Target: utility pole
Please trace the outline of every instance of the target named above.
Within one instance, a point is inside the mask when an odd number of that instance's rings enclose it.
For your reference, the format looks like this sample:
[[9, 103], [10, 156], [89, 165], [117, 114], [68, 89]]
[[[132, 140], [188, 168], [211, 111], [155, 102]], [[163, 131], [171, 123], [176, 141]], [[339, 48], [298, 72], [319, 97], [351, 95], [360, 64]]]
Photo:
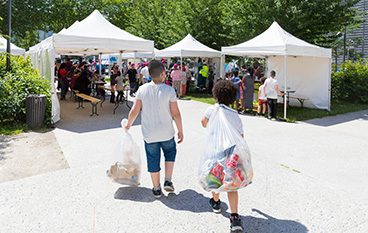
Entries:
[[10, 41], [11, 39], [11, 0], [8, 0], [8, 30], [7, 47], [7, 52], [6, 63], [6, 67], [7, 71], [10, 71], [10, 61], [11, 45]]

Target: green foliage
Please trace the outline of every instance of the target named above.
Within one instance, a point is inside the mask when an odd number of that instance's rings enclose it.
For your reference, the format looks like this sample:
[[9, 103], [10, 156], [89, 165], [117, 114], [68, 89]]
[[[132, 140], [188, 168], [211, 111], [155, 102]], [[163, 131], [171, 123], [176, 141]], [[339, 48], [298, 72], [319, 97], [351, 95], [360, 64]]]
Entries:
[[29, 94], [45, 94], [47, 98], [45, 124], [49, 125], [51, 121], [51, 103], [50, 84], [49, 80], [40, 77], [38, 71], [32, 68], [30, 60], [21, 56], [11, 56], [11, 71], [7, 72], [5, 67], [6, 61], [6, 54], [0, 54], [0, 120], [1, 124], [7, 125], [17, 123], [25, 123], [25, 116], [26, 112], [25, 103], [26, 96]]
[[[156, 47], [161, 49], [171, 45], [183, 38], [186, 34], [190, 33], [201, 42], [215, 49], [243, 42], [261, 33], [274, 21], [278, 21], [285, 30], [306, 41], [329, 47], [334, 46], [335, 41], [339, 39], [337, 33], [348, 27], [355, 26], [361, 22], [360, 14], [353, 6], [359, 0], [331, 0], [327, 1], [293, 0], [169, 0], [75, 0], [71, 1], [61, 0], [26, 0], [22, 1], [13, 1], [13, 42], [25, 48], [29, 47], [35, 44], [38, 38], [38, 30], [58, 32], [64, 28], [68, 27], [77, 20], [83, 19], [96, 9], [100, 11], [115, 25], [133, 34], [155, 41]], [[7, 33], [7, 6], [6, 1], [0, 4], [0, 17], [4, 18], [0, 31]]]
[[338, 100], [351, 101], [357, 103], [368, 103], [368, 64], [362, 61], [354, 62], [349, 61], [341, 65], [340, 71], [334, 72], [332, 74], [332, 98]]

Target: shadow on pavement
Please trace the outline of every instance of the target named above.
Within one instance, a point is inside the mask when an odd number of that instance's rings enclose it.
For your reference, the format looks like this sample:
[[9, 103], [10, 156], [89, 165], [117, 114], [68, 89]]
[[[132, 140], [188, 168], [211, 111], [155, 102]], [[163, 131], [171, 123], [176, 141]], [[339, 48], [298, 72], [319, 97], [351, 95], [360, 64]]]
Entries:
[[[267, 233], [277, 233], [281, 232], [288, 233], [305, 233], [309, 232], [306, 226], [300, 223], [295, 221], [289, 220], [278, 219], [268, 215], [256, 209], [252, 209], [252, 211], [257, 213], [263, 216], [263, 218], [256, 217], [252, 216], [240, 216], [244, 228], [244, 232], [249, 233], [260, 233], [258, 232]], [[228, 218], [230, 214], [227, 213], [223, 215]]]
[[[149, 202], [160, 201], [169, 208], [175, 210], [183, 211], [187, 211], [196, 213], [213, 212], [209, 205], [209, 199], [201, 194], [191, 189], [187, 189], [182, 191], [177, 194], [172, 193], [157, 199], [153, 195], [151, 189], [146, 188], [142, 187], [120, 187], [116, 192], [114, 196], [115, 199], [123, 200], [127, 200], [139, 202]], [[225, 202], [222, 206], [223, 211], [227, 211], [228, 207]]]
[[368, 111], [359, 111], [361, 112], [356, 112], [339, 115], [335, 116], [320, 118], [305, 121], [305, 123], [319, 126], [326, 127], [332, 126], [348, 122], [356, 120], [368, 120]]
[[[83, 133], [104, 130], [118, 128], [120, 127], [120, 123], [123, 118], [127, 118], [130, 110], [125, 104], [120, 104], [116, 111], [113, 115], [113, 111], [115, 107], [115, 104], [109, 102], [109, 97], [106, 97], [106, 101], [102, 105], [98, 104], [98, 112], [99, 116], [90, 116], [91, 112], [91, 105], [88, 101], [84, 103], [84, 109], [77, 109], [78, 103], [69, 98], [65, 101], [60, 101], [61, 116], [61, 120], [56, 125], [57, 128], [77, 133]], [[140, 125], [141, 121], [140, 114], [133, 125]], [[133, 102], [129, 101], [129, 106], [133, 106]]]
[[[4, 136], [0, 135], [0, 161], [4, 160], [6, 159], [5, 154], [6, 154], [5, 151], [8, 147], [11, 140], [11, 137], [9, 136]], [[8, 153], [10, 153], [9, 150]]]

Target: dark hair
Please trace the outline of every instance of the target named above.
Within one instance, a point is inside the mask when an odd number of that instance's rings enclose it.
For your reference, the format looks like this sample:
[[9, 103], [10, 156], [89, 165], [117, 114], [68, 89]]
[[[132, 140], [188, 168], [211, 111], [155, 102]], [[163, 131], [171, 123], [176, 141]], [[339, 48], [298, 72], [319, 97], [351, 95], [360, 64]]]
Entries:
[[238, 69], [237, 71], [236, 69], [234, 72], [234, 77], [238, 77], [239, 73]]
[[270, 73], [272, 77], [275, 77], [276, 75], [276, 73], [273, 69]]
[[152, 60], [149, 64], [148, 67], [150, 76], [153, 78], [155, 78], [159, 77], [164, 70], [164, 66], [161, 62], [156, 60]]
[[236, 99], [237, 88], [236, 90], [236, 88], [231, 81], [225, 80], [219, 80], [221, 81], [217, 81], [212, 91], [214, 97], [219, 104], [223, 104], [227, 106], [228, 106], [233, 103]]
[[266, 79], [267, 78], [263, 77], [260, 79], [261, 84], [265, 84], [264, 83]]

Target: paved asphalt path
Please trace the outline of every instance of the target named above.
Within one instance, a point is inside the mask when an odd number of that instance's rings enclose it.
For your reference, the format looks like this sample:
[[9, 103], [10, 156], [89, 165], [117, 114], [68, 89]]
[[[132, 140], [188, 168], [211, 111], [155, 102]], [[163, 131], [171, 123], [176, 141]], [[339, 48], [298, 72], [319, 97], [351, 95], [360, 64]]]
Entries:
[[[224, 205], [222, 214], [212, 213], [208, 204], [209, 194], [198, 185], [197, 174], [199, 159], [204, 147], [204, 131], [200, 126], [200, 119], [208, 105], [192, 101], [179, 101], [183, 117], [185, 132], [185, 142], [179, 146], [173, 181], [177, 193], [164, 196], [157, 200], [152, 197], [150, 180], [146, 168], [139, 119], [130, 131], [141, 147], [142, 166], [143, 170], [141, 187], [136, 188], [124, 187], [110, 181], [105, 174], [109, 164], [120, 155], [115, 153], [121, 131], [119, 127], [120, 120], [127, 115], [128, 109], [122, 105], [113, 116], [111, 103], [105, 102], [99, 110], [100, 116], [89, 117], [90, 107], [87, 103], [85, 109], [76, 110], [76, 103], [70, 101], [62, 103], [62, 120], [54, 131], [56, 138], [71, 168], [0, 184], [0, 232], [84, 232], [229, 232], [228, 205]], [[294, 233], [317, 232], [348, 232], [355, 233], [368, 232], [368, 110], [363, 112], [293, 124], [270, 121], [264, 118], [249, 116], [241, 116], [245, 130], [245, 136], [251, 150], [255, 176], [253, 184], [240, 191], [239, 209], [246, 232], [287, 232]], [[227, 203], [226, 196], [221, 199]]]

